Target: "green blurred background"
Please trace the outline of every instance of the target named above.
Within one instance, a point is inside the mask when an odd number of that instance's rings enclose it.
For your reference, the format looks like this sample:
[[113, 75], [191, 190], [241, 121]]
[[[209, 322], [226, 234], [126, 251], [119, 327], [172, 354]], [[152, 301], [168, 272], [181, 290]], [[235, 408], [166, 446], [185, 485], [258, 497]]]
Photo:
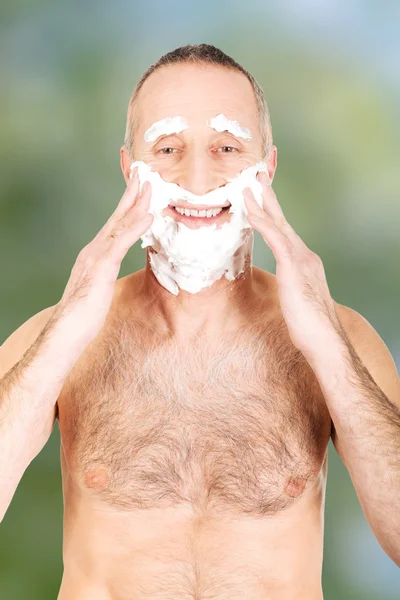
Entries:
[[[278, 168], [273, 185], [286, 217], [308, 246], [322, 257], [333, 299], [364, 314], [381, 336], [400, 365], [399, 273], [400, 243], [399, 171], [400, 3], [394, 2], [283, 0], [276, 2], [249, 0], [245, 2], [205, 0], [195, 4], [187, 1], [103, 2], [3, 1], [1, 11], [0, 54], [2, 60], [0, 193], [0, 343], [33, 314], [59, 301], [79, 250], [91, 240], [113, 211], [125, 188], [119, 164], [119, 148], [123, 142], [127, 104], [131, 91], [144, 70], [165, 52], [187, 43], [213, 43], [242, 63], [263, 85], [270, 108], [275, 143], [278, 148]], [[59, 433], [57, 425], [49, 442], [24, 475], [0, 529], [0, 600], [55, 600], [62, 573], [62, 502], [59, 457]], [[325, 600], [394, 600], [400, 598], [400, 571], [381, 549], [365, 519], [348, 474], [330, 442], [326, 513], [323, 582]], [[144, 252], [138, 243], [129, 251], [121, 267], [120, 277], [144, 267]], [[254, 264], [275, 273], [275, 262], [269, 248], [257, 236]]]

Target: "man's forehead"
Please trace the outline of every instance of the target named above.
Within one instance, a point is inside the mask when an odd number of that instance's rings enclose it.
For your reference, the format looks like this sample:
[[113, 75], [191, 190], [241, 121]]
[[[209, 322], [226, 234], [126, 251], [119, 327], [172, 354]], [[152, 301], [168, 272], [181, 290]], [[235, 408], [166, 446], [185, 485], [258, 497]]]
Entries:
[[[147, 128], [144, 134], [144, 142], [154, 142], [158, 137], [181, 132], [191, 127], [191, 123], [185, 118], [179, 115], [165, 117], [154, 122]], [[204, 119], [204, 126], [219, 132], [226, 132], [230, 133], [236, 137], [248, 140], [252, 140], [252, 134], [250, 129], [242, 124], [236, 119], [227, 117], [222, 112], [209, 119]]]
[[238, 121], [242, 128], [251, 128], [257, 137], [258, 121], [258, 108], [253, 88], [246, 76], [233, 70], [212, 66], [202, 67], [186, 64], [178, 64], [158, 69], [151, 74], [142, 87], [138, 96], [135, 109], [137, 126], [136, 131], [143, 142], [145, 132], [155, 123], [166, 118], [173, 118], [180, 115], [188, 122], [189, 133], [193, 133], [196, 128], [200, 134], [206, 131], [207, 122], [222, 112], [230, 121]]

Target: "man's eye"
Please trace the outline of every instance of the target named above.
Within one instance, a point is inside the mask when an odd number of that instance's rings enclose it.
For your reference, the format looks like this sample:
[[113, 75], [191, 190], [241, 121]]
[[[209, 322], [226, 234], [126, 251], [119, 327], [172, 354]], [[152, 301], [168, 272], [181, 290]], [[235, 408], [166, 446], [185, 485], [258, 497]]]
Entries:
[[[166, 155], [172, 154], [174, 150], [177, 150], [174, 148], [170, 147], [166, 147], [158, 150], [158, 154], [159, 153]], [[228, 153], [237, 152], [237, 148], [226, 146], [223, 146], [217, 150], [224, 150], [223, 154], [224, 153]]]
[[[233, 147], [226, 146], [222, 146], [224, 147], [220, 147], [225, 150], [226, 149], [232, 150], [233, 151], [237, 151], [237, 149]], [[232, 152], [228, 152], [226, 153], [230, 153]]]
[[163, 148], [158, 151], [159, 152], [161, 152], [163, 154], [171, 154], [171, 152], [165, 152], [169, 150], [174, 150], [174, 148], [168, 147], [164, 148]]

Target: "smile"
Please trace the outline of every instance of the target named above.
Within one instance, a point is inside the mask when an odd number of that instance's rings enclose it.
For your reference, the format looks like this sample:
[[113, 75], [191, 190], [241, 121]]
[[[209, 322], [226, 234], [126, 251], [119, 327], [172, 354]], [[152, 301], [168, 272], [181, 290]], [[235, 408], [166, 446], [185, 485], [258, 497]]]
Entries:
[[185, 224], [191, 228], [196, 229], [204, 225], [209, 224], [229, 221], [230, 216], [229, 211], [231, 204], [230, 206], [207, 208], [195, 209], [178, 206], [169, 205], [165, 210], [164, 214], [172, 216], [176, 222]]
[[208, 209], [198, 210], [194, 209], [190, 209], [176, 206], [177, 207], [173, 207], [176, 212], [187, 217], [211, 218], [216, 216], [224, 210], [226, 210], [230, 207], [216, 207]]

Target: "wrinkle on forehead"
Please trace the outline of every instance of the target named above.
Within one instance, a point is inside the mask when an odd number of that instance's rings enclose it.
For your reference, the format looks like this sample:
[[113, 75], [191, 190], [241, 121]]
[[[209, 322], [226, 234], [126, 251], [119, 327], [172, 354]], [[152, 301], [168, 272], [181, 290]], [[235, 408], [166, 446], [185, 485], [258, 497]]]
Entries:
[[[173, 117], [179, 114], [188, 121], [191, 127], [203, 132], [207, 131], [206, 126], [206, 120], [214, 118], [217, 114], [222, 113], [231, 119], [238, 119], [242, 126], [251, 127], [253, 140], [249, 143], [258, 142], [261, 131], [257, 100], [250, 82], [243, 74], [217, 67], [198, 68], [193, 65], [173, 65], [155, 71], [145, 82], [138, 95], [135, 110], [137, 118], [137, 126], [134, 133], [139, 135], [138, 142], [144, 144], [143, 138], [144, 132], [153, 123], [165, 117]], [[239, 141], [249, 141], [239, 137]]]

